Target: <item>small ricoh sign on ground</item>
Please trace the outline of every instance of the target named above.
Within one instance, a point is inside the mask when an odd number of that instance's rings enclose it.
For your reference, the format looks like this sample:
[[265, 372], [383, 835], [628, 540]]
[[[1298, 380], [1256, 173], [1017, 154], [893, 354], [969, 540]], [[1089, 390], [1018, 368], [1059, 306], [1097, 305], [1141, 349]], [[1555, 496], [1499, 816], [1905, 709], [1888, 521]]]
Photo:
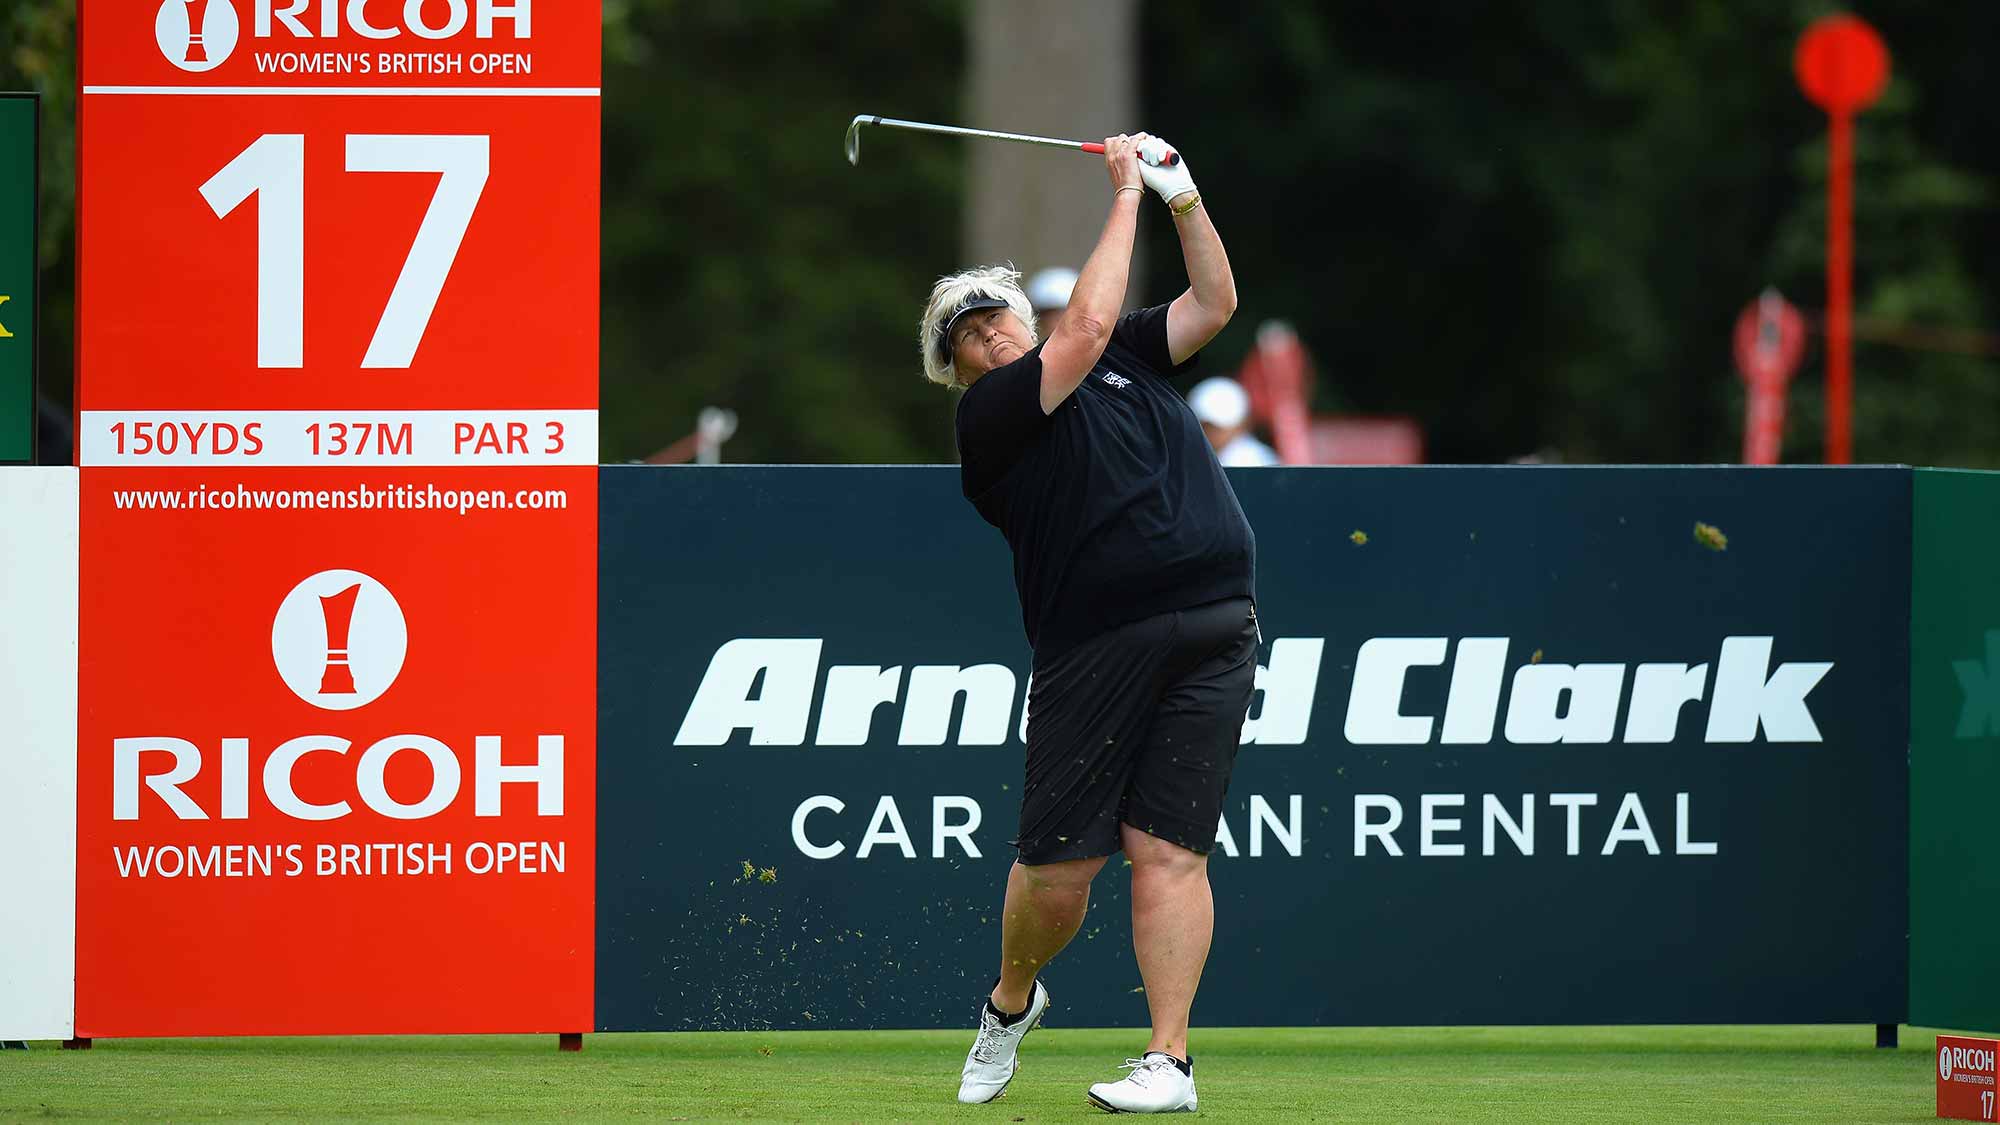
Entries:
[[1996, 1096], [2000, 1096], [2000, 1070], [1996, 1070], [1996, 1053], [2000, 1053], [2000, 1040], [1939, 1035], [1936, 1039], [1937, 1060], [1936, 1115], [1941, 1118], [1988, 1122], [1996, 1121]]

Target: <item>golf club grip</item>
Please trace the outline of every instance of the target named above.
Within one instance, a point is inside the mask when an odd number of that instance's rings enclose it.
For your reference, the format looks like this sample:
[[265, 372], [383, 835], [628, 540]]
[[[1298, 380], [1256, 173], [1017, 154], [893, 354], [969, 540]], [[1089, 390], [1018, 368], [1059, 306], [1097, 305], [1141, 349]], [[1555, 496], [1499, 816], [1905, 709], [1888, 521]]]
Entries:
[[[1078, 147], [1081, 151], [1094, 154], [1101, 154], [1105, 151], [1103, 143], [1091, 142], [1081, 142]], [[1168, 166], [1178, 165], [1180, 159], [1177, 152], [1170, 151], [1163, 162]]]

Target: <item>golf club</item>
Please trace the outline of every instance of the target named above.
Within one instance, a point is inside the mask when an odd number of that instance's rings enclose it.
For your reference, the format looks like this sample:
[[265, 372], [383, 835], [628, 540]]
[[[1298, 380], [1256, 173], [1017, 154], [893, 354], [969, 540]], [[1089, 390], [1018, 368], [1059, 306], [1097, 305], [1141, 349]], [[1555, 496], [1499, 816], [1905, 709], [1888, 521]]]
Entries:
[[[864, 124], [912, 131], [997, 140], [1076, 150], [1087, 153], [1103, 154], [1103, 143], [1087, 142], [902, 120], [870, 115], [856, 115], [845, 133], [845, 153], [850, 164], [858, 166], [860, 151], [860, 129]], [[1178, 163], [1178, 154], [1169, 150], [1163, 163], [1170, 166]]]

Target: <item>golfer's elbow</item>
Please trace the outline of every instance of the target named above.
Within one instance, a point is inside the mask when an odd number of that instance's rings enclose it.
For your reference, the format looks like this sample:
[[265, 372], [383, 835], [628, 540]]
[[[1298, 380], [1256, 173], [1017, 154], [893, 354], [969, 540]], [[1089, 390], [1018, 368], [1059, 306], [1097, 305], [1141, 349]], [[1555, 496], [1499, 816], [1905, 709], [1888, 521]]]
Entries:
[[1067, 334], [1078, 345], [1094, 353], [1100, 352], [1109, 339], [1111, 330], [1111, 318], [1100, 314], [1093, 310], [1072, 306], [1064, 315], [1057, 328], [1057, 334]]
[[1226, 257], [1218, 253], [1207, 269], [1196, 273], [1191, 286], [1199, 303], [1226, 324], [1237, 309], [1238, 299], [1234, 274]]
[[1237, 310], [1238, 302], [1236, 290], [1232, 280], [1219, 287], [1219, 291], [1207, 299], [1201, 300], [1202, 307], [1212, 316], [1217, 331], [1228, 324]]
[[1112, 319], [1088, 308], [1076, 308], [1073, 303], [1053, 332], [1062, 339], [1062, 350], [1090, 356], [1090, 361], [1085, 364], [1086, 368], [1096, 361], [1112, 337]]
[[1200, 322], [1197, 327], [1199, 335], [1205, 340], [1211, 339], [1222, 331], [1232, 319], [1237, 307], [1237, 297], [1234, 285], [1219, 286], [1215, 291], [1205, 294], [1198, 292], [1194, 294], [1196, 305], [1200, 311]]

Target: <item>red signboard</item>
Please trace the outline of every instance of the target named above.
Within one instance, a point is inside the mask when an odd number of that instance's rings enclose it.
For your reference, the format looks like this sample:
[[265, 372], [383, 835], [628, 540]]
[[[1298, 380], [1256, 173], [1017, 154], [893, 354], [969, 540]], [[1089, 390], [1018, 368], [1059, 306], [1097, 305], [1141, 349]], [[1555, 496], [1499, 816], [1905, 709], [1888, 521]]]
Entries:
[[1777, 465], [1783, 436], [1787, 384], [1803, 358], [1807, 328], [1802, 314], [1777, 291], [1768, 289], [1740, 313], [1733, 334], [1733, 352], [1738, 371], [1747, 386], [1744, 464]]
[[1996, 1079], [2000, 1079], [2000, 1071], [1996, 1071], [1996, 1054], [2000, 1054], [2000, 1040], [1947, 1036], [1938, 1036], [1936, 1063], [1936, 1117], [1987, 1122], [1996, 1122]]
[[463, 469], [416, 480], [399, 470], [269, 470], [225, 476], [206, 469], [104, 469], [86, 471], [83, 504], [79, 798], [77, 1030], [80, 1036], [585, 1030], [590, 1027], [594, 876], [595, 469]]
[[1424, 442], [1422, 428], [1414, 418], [1392, 416], [1317, 415], [1311, 418], [1309, 425], [1311, 464], [1366, 465], [1411, 465], [1424, 463]]
[[93, 1036], [268, 1033], [578, 1031], [590, 1026], [593, 914], [600, 13], [596, 0], [85, 0], [80, 17], [79, 458], [84, 470], [79, 752], [78, 1035]]
[[[235, 97], [88, 95], [82, 147], [86, 219], [79, 232], [85, 314], [102, 322], [84, 324], [86, 415], [110, 409], [366, 407], [594, 407], [597, 399], [597, 102], [572, 98], [356, 97]], [[102, 436], [90, 417], [86, 441]]]
[[[360, 407], [372, 409], [596, 408], [600, 13], [597, 2], [438, 0], [421, 4], [306, 0], [216, 0], [142, 5], [92, 0], [83, 6], [80, 260], [85, 464], [109, 437], [110, 411]], [[207, 24], [206, 67], [190, 71], [183, 60], [191, 11]], [[520, 60], [514, 72], [498, 73], [477, 61], [496, 52]], [[447, 73], [409, 74], [418, 61]]]

